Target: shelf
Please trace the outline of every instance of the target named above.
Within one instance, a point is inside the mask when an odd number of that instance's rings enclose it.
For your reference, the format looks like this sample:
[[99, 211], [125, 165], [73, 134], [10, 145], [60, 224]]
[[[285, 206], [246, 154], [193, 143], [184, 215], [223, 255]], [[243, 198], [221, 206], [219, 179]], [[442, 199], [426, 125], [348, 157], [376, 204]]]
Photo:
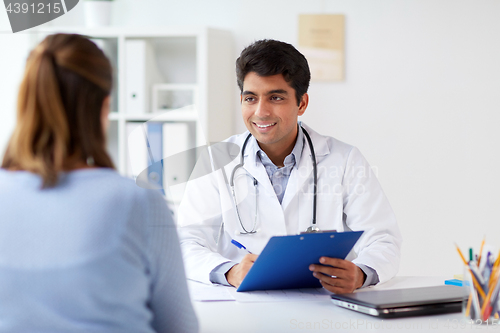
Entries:
[[161, 122], [176, 121], [180, 122], [189, 121], [197, 121], [199, 117], [196, 111], [168, 111], [170, 112], [155, 113], [140, 115], [129, 115], [125, 114], [123, 116], [126, 121], [163, 121]]
[[175, 122], [179, 122], [198, 121], [199, 117], [198, 112], [194, 110], [172, 110], [170, 111], [166, 111], [155, 113], [137, 114], [127, 114], [114, 112], [109, 114], [109, 120], [114, 121], [122, 120], [127, 121], [144, 122], [151, 121], [168, 122], [170, 121]]

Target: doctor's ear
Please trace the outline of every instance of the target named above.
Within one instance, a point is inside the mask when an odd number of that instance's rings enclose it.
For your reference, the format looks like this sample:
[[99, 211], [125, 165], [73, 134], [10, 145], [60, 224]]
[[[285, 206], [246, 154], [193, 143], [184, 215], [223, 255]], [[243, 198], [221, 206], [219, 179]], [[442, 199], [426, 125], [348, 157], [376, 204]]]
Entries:
[[309, 98], [307, 93], [305, 93], [301, 98], [299, 105], [298, 115], [301, 116], [303, 115], [306, 110], [307, 106], [308, 106]]

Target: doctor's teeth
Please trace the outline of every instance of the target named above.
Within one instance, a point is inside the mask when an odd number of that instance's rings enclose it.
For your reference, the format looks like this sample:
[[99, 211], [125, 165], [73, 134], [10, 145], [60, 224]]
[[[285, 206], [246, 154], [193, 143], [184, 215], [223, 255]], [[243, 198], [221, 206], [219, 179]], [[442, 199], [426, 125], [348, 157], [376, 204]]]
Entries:
[[273, 124], [261, 125], [255, 124], [260, 128], [264, 128], [269, 127], [275, 125], [275, 123], [271, 123]]

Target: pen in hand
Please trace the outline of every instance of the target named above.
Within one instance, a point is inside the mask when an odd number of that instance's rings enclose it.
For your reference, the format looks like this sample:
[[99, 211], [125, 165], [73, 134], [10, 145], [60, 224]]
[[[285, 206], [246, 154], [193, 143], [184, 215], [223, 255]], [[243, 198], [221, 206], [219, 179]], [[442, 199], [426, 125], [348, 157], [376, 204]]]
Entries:
[[251, 252], [244, 246], [240, 243], [233, 239], [232, 238], [231, 243], [240, 249], [242, 249], [249, 253], [250, 254], [252, 254], [252, 252]]

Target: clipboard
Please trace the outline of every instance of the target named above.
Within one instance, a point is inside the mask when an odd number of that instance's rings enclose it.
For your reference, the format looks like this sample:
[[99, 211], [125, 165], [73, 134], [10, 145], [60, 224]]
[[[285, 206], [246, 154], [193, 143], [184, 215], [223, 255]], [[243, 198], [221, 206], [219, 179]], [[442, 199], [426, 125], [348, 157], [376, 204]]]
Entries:
[[313, 276], [308, 267], [312, 264], [319, 264], [319, 258], [323, 256], [335, 258], [344, 259], [361, 236], [364, 231], [349, 231], [347, 232], [330, 232], [314, 233], [286, 236], [276, 236], [271, 238], [237, 289], [238, 292], [260, 290], [294, 289], [299, 288], [322, 288], [319, 280]]

